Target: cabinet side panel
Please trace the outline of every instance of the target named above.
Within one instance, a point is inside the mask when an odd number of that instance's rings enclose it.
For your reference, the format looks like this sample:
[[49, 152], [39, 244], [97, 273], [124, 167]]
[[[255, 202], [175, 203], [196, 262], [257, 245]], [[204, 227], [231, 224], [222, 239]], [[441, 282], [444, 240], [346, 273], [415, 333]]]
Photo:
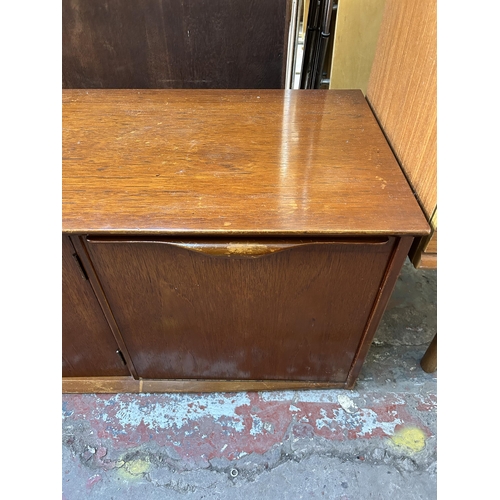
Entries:
[[80, 267], [74, 257], [75, 251], [68, 237], [63, 235], [62, 240], [62, 346], [63, 362], [62, 373], [63, 377], [81, 377], [130, 375], [116, 351], [118, 348], [108, 324], [104, 316], [88, 280], [83, 277]]
[[380, 284], [378, 293], [371, 313], [366, 326], [365, 332], [361, 339], [360, 345], [347, 381], [347, 388], [352, 389], [358, 377], [376, 331], [393, 290], [413, 240], [411, 237], [404, 237], [399, 239], [394, 246], [394, 250], [389, 262], [384, 276]]

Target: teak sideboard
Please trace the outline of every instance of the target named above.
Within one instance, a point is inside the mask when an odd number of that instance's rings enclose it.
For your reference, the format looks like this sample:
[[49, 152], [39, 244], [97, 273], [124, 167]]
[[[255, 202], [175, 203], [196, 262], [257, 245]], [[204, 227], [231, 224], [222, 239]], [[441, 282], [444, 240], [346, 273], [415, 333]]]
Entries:
[[68, 392], [137, 392], [247, 390], [326, 387], [353, 388], [387, 302], [414, 237], [429, 234], [429, 226], [361, 91], [355, 90], [63, 90], [63, 391]]

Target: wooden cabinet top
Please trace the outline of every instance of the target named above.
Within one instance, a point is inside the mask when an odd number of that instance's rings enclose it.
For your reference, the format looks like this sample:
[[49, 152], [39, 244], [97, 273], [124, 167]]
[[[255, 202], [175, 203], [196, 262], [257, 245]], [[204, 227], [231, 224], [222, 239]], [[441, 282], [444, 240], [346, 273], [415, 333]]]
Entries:
[[361, 91], [349, 90], [63, 90], [62, 194], [63, 233], [84, 233], [204, 235], [423, 235], [429, 232], [428, 224]]

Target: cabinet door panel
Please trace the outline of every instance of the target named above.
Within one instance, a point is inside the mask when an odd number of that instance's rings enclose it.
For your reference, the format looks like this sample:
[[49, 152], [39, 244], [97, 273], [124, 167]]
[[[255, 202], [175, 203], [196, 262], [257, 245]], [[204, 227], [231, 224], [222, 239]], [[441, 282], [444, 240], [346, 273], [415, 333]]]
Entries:
[[247, 241], [236, 243], [206, 240], [180, 241], [111, 240], [104, 238], [88, 238], [86, 244], [105, 293], [139, 376], [146, 378], [182, 378], [312, 380], [338, 382], [345, 381], [374, 302], [395, 242], [394, 237], [371, 241]]
[[118, 348], [112, 333], [88, 280], [83, 277], [81, 268], [73, 256], [75, 252], [68, 236], [63, 236], [62, 241], [62, 363], [62, 375], [68, 377], [111, 376], [130, 375], [117, 352]]

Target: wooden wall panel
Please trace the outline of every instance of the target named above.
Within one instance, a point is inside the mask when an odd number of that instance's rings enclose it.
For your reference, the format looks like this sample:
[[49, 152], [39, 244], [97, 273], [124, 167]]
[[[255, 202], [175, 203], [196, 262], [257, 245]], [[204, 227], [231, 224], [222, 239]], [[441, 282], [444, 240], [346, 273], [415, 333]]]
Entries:
[[337, 14], [330, 77], [330, 89], [361, 89], [365, 95], [377, 44], [378, 36], [384, 9], [385, 0], [339, 0]]
[[376, 53], [367, 90], [367, 97], [399, 160], [429, 220], [437, 205], [437, 161], [436, 150], [437, 134], [436, 103], [437, 99], [436, 58], [436, 0], [425, 0], [418, 2], [407, 0], [386, 0], [386, 4]]
[[62, 0], [62, 48], [63, 88], [284, 88], [284, 83], [291, 1], [286, 0]]

